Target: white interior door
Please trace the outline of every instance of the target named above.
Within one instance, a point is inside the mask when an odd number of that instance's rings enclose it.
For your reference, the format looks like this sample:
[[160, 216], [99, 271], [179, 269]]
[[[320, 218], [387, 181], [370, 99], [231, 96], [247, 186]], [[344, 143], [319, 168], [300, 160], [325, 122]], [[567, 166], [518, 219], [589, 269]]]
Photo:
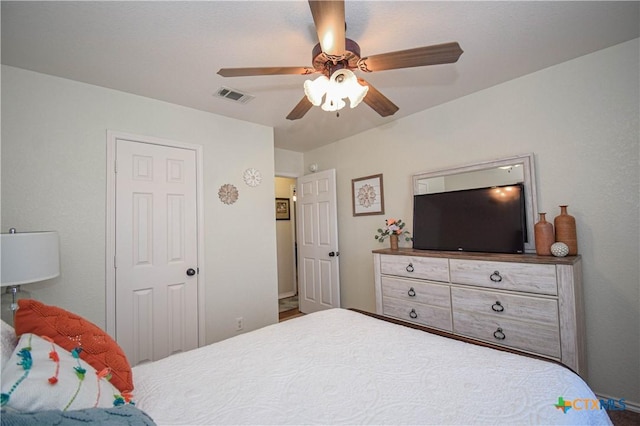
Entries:
[[299, 282], [299, 298], [300, 312], [309, 313], [325, 309], [340, 307], [339, 261], [337, 219], [336, 175], [335, 168], [297, 178], [297, 189], [298, 252]]
[[116, 339], [123, 348], [131, 364], [156, 360], [178, 352], [198, 347], [198, 299], [196, 165], [196, 154], [193, 150], [127, 140], [117, 139], [116, 144], [115, 285]]

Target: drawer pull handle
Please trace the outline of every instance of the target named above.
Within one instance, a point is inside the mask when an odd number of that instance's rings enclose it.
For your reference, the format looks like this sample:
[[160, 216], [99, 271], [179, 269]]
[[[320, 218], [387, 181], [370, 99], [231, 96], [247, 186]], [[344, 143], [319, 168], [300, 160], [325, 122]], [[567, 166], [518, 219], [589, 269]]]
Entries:
[[413, 297], [417, 296], [416, 295], [416, 293], [413, 287], [411, 287], [408, 292], [408, 296]]
[[413, 264], [412, 263], [408, 263], [410, 264], [406, 267], [406, 271], [410, 273], [412, 273], [414, 270]]
[[495, 304], [492, 305], [492, 310], [496, 312], [503, 312], [504, 310], [504, 306], [498, 301], [496, 301]]
[[502, 328], [498, 328], [493, 334], [496, 339], [499, 340], [503, 340], [507, 337], [506, 336], [503, 331]]
[[502, 281], [502, 277], [499, 272], [500, 271], [494, 271], [492, 275], [491, 273], [490, 280], [493, 282], [500, 282]]
[[412, 309], [409, 314], [409, 315], [412, 319], [416, 319], [418, 316], [418, 315], [415, 310], [416, 309]]

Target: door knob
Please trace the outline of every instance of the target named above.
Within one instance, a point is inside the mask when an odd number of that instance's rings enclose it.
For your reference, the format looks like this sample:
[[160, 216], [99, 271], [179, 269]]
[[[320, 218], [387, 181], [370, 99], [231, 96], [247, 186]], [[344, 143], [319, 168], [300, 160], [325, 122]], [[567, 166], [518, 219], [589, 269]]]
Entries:
[[195, 269], [191, 268], [190, 268], [188, 269], [187, 269], [186, 273], [188, 276], [192, 276], [196, 274], [196, 273]]
[[333, 252], [333, 251], [329, 253], [329, 257], [334, 257], [339, 256], [339, 252]]

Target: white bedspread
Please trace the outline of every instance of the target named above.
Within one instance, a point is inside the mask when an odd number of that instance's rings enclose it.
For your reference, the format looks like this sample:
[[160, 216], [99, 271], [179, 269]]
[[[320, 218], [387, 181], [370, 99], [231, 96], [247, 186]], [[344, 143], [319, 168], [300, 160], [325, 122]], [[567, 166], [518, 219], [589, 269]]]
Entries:
[[180, 424], [508, 424], [611, 424], [605, 410], [569, 410], [565, 413], [554, 406], [558, 400], [595, 399], [594, 394], [578, 375], [559, 365], [486, 348], [387, 323], [352, 311], [336, 309], [304, 316], [152, 363], [134, 367], [135, 400], [159, 425]]

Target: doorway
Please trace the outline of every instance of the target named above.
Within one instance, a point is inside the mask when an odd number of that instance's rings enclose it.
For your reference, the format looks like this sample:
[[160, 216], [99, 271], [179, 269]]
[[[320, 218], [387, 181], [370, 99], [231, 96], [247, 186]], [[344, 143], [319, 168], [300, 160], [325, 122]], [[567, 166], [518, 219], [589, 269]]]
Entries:
[[297, 262], [296, 225], [296, 178], [275, 176], [276, 214], [276, 231], [278, 278], [278, 294], [279, 312], [281, 316], [294, 313], [298, 310], [298, 285]]

